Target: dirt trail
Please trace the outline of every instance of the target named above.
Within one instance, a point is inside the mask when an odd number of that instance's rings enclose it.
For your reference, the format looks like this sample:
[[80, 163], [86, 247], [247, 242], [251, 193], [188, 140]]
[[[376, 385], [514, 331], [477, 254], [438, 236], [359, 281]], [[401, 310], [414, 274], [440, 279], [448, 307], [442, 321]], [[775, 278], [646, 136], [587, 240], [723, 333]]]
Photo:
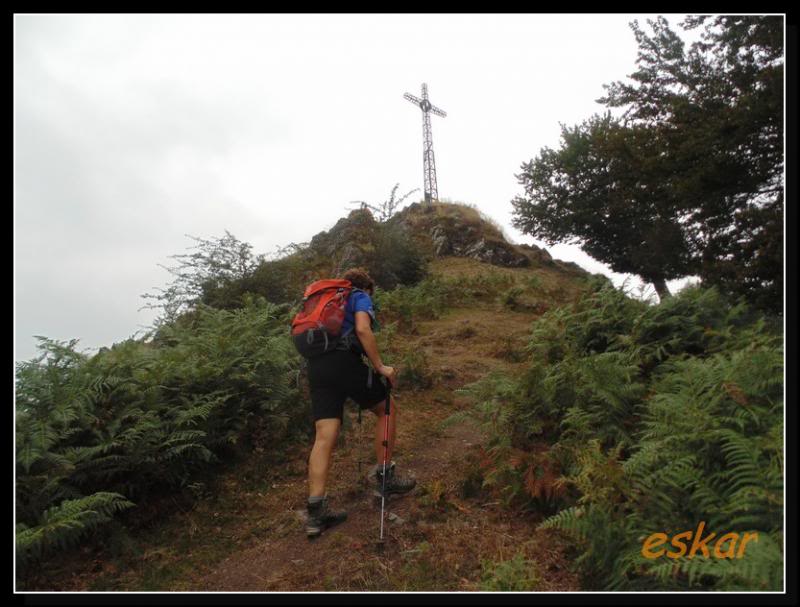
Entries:
[[303, 533], [302, 512], [306, 498], [305, 450], [299, 450], [286, 461], [293, 474], [259, 498], [263, 517], [258, 530], [244, 531], [238, 549], [213, 565], [202, 566], [185, 579], [171, 583], [173, 589], [212, 591], [405, 590], [478, 590], [485, 563], [508, 560], [521, 552], [536, 565], [536, 590], [578, 590], [577, 578], [567, 570], [563, 546], [555, 535], [537, 531], [531, 515], [515, 515], [484, 496], [464, 497], [463, 484], [476, 464], [474, 457], [482, 438], [479, 430], [467, 421], [441, 429], [441, 422], [466, 406], [466, 401], [454, 391], [496, 369], [513, 372], [521, 366], [502, 358], [509, 345], [521, 348], [533, 319], [532, 314], [470, 308], [451, 310], [435, 321], [421, 322], [415, 335], [402, 337], [404, 348], [426, 352], [434, 382], [429, 389], [412, 391], [400, 386], [396, 393], [399, 424], [395, 458], [404, 473], [411, 473], [419, 482], [412, 493], [387, 503], [386, 550], [378, 554], [375, 545], [379, 535], [380, 508], [365, 480], [371, 459], [374, 418], [365, 412], [362, 427], [355, 426], [346, 435], [346, 443], [335, 452], [328, 490], [333, 506], [346, 508], [349, 520], [310, 542]]

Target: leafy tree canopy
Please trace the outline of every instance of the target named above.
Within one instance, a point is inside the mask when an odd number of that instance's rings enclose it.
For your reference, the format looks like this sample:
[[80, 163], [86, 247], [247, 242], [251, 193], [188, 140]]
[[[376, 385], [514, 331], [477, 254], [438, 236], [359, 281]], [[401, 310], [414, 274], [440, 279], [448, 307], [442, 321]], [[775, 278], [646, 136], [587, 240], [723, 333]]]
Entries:
[[648, 34], [634, 21], [631, 26], [639, 46], [637, 68], [628, 81], [606, 85], [607, 95], [598, 100], [607, 107], [625, 109], [617, 119], [609, 111], [570, 128], [563, 125], [560, 149], [543, 148], [538, 157], [522, 165], [518, 179], [526, 192], [513, 200], [515, 227], [550, 243], [569, 242], [580, 244], [590, 254], [620, 272], [633, 273], [654, 284], [661, 296], [667, 295], [666, 280], [694, 274], [729, 293], [748, 296], [757, 305], [780, 313], [782, 299], [783, 179], [783, 18], [758, 16], [691, 17], [681, 24], [686, 31], [703, 26], [702, 37], [688, 48], [664, 18], [648, 20], [652, 33]]

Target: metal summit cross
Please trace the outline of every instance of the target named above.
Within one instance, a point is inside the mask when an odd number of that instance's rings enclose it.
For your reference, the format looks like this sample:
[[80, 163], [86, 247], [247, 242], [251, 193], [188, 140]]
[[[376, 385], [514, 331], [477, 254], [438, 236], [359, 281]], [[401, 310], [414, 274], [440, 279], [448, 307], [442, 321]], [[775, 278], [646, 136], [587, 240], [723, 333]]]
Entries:
[[423, 138], [424, 188], [425, 202], [430, 203], [433, 201], [438, 201], [438, 192], [435, 163], [430, 122], [430, 112], [442, 117], [446, 117], [446, 113], [429, 102], [428, 96], [427, 84], [422, 83], [422, 99], [408, 93], [404, 93], [404, 98], [410, 101], [422, 109], [423, 115]]

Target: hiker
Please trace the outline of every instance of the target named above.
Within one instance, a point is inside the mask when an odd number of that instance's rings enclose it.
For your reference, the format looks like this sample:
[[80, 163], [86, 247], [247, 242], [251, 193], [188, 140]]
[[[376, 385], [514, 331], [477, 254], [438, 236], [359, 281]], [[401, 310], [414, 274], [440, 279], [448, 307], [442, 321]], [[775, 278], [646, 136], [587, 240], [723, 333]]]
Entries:
[[[394, 388], [397, 384], [397, 373], [394, 368], [383, 364], [372, 329], [375, 316], [371, 297], [374, 292], [374, 282], [363, 268], [354, 268], [345, 272], [341, 279], [349, 281], [354, 287], [347, 300], [341, 328], [341, 336], [335, 349], [318, 356], [308, 359], [308, 374], [316, 436], [308, 462], [309, 490], [306, 531], [308, 538], [318, 537], [326, 528], [346, 520], [347, 512], [331, 510], [325, 491], [328, 473], [342, 422], [344, 401], [349, 397], [362, 409], [368, 409], [376, 415], [375, 446], [376, 463], [368, 477], [375, 482], [375, 493], [378, 497], [409, 492], [416, 485], [416, 480], [399, 476], [391, 459], [396, 434], [397, 410], [395, 399], [391, 397], [388, 429], [388, 453], [384, 454], [385, 403], [387, 390], [379, 376], [384, 377]], [[366, 355], [372, 366], [371, 370], [362, 360], [361, 354]], [[385, 486], [383, 475], [384, 456], [387, 464]]]

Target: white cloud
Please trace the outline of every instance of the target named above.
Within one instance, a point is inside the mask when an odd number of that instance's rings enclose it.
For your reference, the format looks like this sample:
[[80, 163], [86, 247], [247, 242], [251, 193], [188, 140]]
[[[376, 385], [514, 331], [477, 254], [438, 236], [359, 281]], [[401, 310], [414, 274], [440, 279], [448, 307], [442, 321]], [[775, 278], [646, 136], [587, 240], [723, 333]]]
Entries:
[[[440, 197], [476, 204], [519, 242], [532, 241], [510, 227], [511, 199], [521, 191], [513, 175], [544, 146], [558, 146], [559, 123], [574, 124], [603, 109], [594, 102], [603, 93], [602, 84], [623, 78], [634, 69], [636, 46], [626, 15], [152, 15], [98, 14], [90, 15], [16, 15], [14, 20], [15, 220], [15, 294], [16, 359], [32, 358], [35, 333], [61, 339], [76, 337], [95, 348], [126, 338], [152, 319], [152, 313], [138, 311], [141, 294], [170, 280], [160, 265], [193, 244], [184, 235], [219, 237], [227, 230], [253, 246], [256, 253], [272, 253], [278, 245], [308, 240], [347, 212], [353, 200], [384, 201], [397, 182], [400, 194], [422, 186], [422, 129], [420, 112], [401, 97], [406, 91], [419, 96], [421, 82], [428, 82], [432, 102], [449, 114], [432, 122]], [[555, 256], [590, 263], [578, 250], [555, 247]]]

